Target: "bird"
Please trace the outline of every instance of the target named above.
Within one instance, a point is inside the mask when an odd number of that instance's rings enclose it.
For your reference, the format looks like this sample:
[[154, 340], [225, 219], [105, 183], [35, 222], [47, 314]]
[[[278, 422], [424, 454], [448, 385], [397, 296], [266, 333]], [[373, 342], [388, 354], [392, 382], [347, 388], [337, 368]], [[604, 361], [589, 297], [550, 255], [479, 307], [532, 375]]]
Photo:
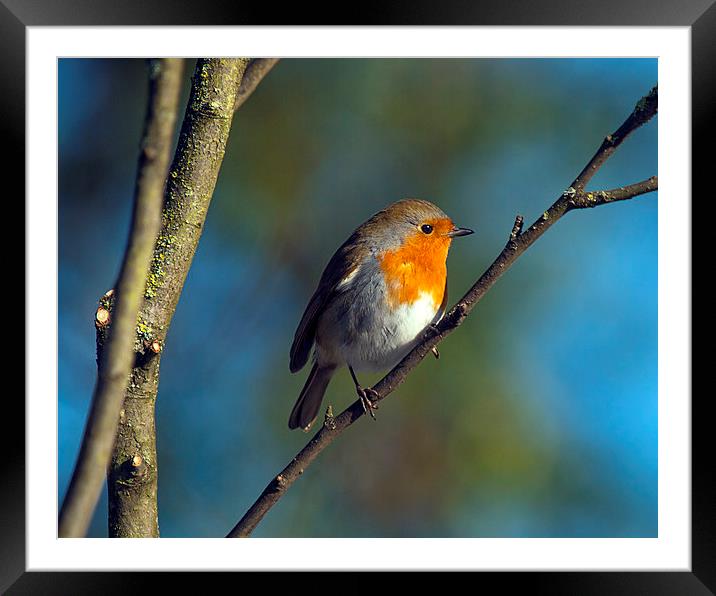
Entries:
[[447, 302], [447, 255], [453, 239], [474, 233], [471, 229], [458, 227], [438, 206], [426, 200], [412, 198], [397, 201], [373, 215], [357, 228], [336, 251], [327, 264], [298, 324], [290, 351], [289, 369], [293, 374], [305, 367], [313, 348], [313, 366], [289, 417], [288, 428], [309, 430], [316, 418], [329, 383], [339, 367], [347, 366], [364, 410], [374, 418], [376, 392], [360, 385], [355, 372], [389, 370], [412, 350], [428, 327], [436, 325], [445, 313]]

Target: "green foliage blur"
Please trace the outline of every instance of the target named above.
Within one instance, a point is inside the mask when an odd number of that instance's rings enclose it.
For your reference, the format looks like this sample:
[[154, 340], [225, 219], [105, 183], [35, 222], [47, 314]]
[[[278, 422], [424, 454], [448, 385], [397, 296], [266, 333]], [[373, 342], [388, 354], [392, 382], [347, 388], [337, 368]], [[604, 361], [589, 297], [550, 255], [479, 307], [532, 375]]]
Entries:
[[[287, 429], [288, 415], [308, 372], [288, 373], [288, 352], [295, 327], [329, 257], [356, 226], [385, 205], [404, 197], [426, 198], [441, 206], [457, 224], [478, 232], [454, 243], [448, 261], [450, 303], [458, 299], [502, 249], [518, 212], [530, 224], [559, 196], [599, 146], [657, 81], [657, 61], [648, 59], [503, 60], [499, 59], [282, 59], [237, 114], [206, 227], [164, 348], [157, 413], [160, 525], [162, 536], [224, 536], [264, 488], [311, 436]], [[440, 345], [441, 360], [428, 357], [378, 410], [376, 423], [364, 417], [318, 459], [258, 527], [255, 536], [398, 537], [657, 536], [657, 198], [654, 194], [621, 203], [568, 214], [507, 272], [458, 331]], [[93, 314], [96, 301], [113, 283], [126, 241], [146, 92], [146, 66], [142, 60], [63, 60], [59, 63], [59, 360], [59, 500], [67, 487], [89, 405], [95, 375]], [[635, 133], [597, 175], [590, 188], [612, 188], [657, 174], [656, 120]], [[334, 378], [324, 403], [339, 412], [356, 398], [349, 375], [344, 370]], [[106, 504], [100, 503], [91, 535], [106, 536]], [[381, 377], [365, 375], [364, 385]]]

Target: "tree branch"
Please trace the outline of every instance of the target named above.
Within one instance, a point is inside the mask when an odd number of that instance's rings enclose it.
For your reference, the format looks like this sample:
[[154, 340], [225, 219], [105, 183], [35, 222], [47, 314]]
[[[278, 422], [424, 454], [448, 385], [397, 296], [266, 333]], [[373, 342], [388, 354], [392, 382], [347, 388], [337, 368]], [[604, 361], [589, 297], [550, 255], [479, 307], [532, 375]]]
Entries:
[[[129, 239], [116, 285], [116, 307], [112, 316], [113, 322], [102, 354], [98, 361], [98, 376], [91, 407], [76, 465], [59, 516], [59, 537], [84, 536], [89, 525], [100, 491], [114, 442], [118, 419], [133, 359], [133, 347], [137, 317], [156, 235], [159, 229], [163, 193], [176, 117], [183, 63], [181, 59], [165, 59], [153, 62], [150, 76], [149, 97], [136, 182], [134, 208]], [[109, 323], [109, 310], [103, 313], [98, 312], [95, 320], [105, 329]]]
[[233, 119], [236, 96], [249, 59], [199, 59], [192, 80], [192, 86], [174, 158], [168, 177], [159, 233], [155, 243], [139, 316], [135, 321], [135, 361], [131, 371], [122, 411], [115, 421], [119, 421], [116, 441], [107, 474], [109, 514], [108, 529], [109, 537], [155, 537], [159, 535], [157, 516], [157, 486], [158, 474], [156, 449], [155, 412], [162, 348], [199, 241], [221, 167]]
[[621, 126], [613, 133], [605, 138], [600, 147], [590, 161], [570, 186], [578, 191], [583, 190], [594, 175], [621, 144], [632, 132], [647, 122], [658, 112], [658, 87], [654, 86], [651, 91], [638, 102], [632, 112]]
[[586, 208], [595, 207], [603, 204], [630, 199], [640, 195], [655, 191], [658, 187], [658, 180], [657, 176], [652, 176], [646, 180], [626, 186], [614, 189], [588, 192], [589, 191], [582, 191], [576, 192], [571, 201], [576, 208]]
[[254, 91], [258, 85], [263, 79], [278, 62], [279, 58], [255, 58], [250, 61], [243, 76], [237, 95], [234, 110], [237, 110], [250, 96]]
[[[657, 177], [632, 185], [608, 191], [584, 192], [584, 187], [630, 133], [651, 119], [657, 113], [658, 91], [656, 86], [637, 103], [633, 111], [617, 131], [607, 137], [590, 161], [570, 186], [526, 231], [522, 232], [523, 218], [518, 215], [504, 248], [485, 272], [435, 327], [427, 330], [422, 340], [409, 354], [372, 388], [377, 397], [374, 401], [380, 401], [393, 392], [432, 349], [459, 326], [492, 286], [528, 248], [568, 211], [596, 206], [630, 198], [657, 189]], [[365, 413], [360, 400], [356, 401], [335, 418], [328, 409], [323, 425], [308, 443], [277, 476], [272, 479], [259, 497], [226, 537], [248, 537], [265, 515], [320, 453]]]

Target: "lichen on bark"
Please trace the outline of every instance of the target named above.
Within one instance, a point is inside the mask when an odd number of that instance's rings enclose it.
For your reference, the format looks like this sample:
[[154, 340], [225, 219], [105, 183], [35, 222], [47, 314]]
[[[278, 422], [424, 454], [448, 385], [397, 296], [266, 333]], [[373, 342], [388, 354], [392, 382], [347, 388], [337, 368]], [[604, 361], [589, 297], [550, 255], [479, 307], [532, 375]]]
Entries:
[[223, 159], [233, 117], [237, 93], [248, 62], [247, 58], [228, 59], [199, 59], [192, 80], [192, 86], [173, 162], [168, 175], [160, 231], [156, 241], [138, 320], [135, 364], [131, 372], [122, 413], [120, 417], [116, 442], [108, 472], [109, 508], [109, 535], [113, 537], [155, 537], [159, 535], [157, 508], [157, 466], [155, 420], [155, 407], [159, 383], [160, 355], [154, 351], [162, 347], [200, 237]]

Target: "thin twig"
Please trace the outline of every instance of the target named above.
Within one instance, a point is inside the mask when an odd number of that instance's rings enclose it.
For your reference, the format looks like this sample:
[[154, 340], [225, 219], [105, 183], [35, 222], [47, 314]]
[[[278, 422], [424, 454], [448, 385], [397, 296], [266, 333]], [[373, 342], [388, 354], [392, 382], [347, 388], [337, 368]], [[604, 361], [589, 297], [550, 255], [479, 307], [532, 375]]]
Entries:
[[[377, 397], [372, 401], [380, 401], [394, 391], [417, 365], [436, 345], [457, 328], [493, 285], [528, 248], [568, 211], [596, 206], [619, 200], [623, 200], [658, 189], [656, 176], [646, 181], [612, 190], [587, 193], [583, 191], [585, 185], [629, 134], [641, 126], [655, 115], [657, 110], [658, 92], [656, 86], [650, 93], [639, 101], [631, 114], [614, 134], [608, 136], [585, 168], [566, 191], [526, 231], [522, 231], [523, 218], [518, 215], [504, 249], [471, 288], [409, 354], [372, 388]], [[307, 444], [278, 475], [272, 479], [259, 497], [226, 537], [248, 537], [265, 515], [318, 455], [351, 425], [365, 413], [360, 400], [356, 401], [336, 417], [326, 417], [330, 424], [325, 423]]]
[[595, 207], [607, 203], [631, 199], [631, 198], [657, 190], [658, 186], [658, 180], [657, 176], [652, 176], [646, 180], [626, 186], [608, 190], [592, 191], [578, 191], [572, 199], [572, 203], [579, 208], [586, 208]]
[[234, 110], [238, 110], [252, 94], [258, 85], [278, 62], [279, 58], [254, 58], [249, 62], [241, 82], [237, 95]]
[[658, 87], [656, 86], [638, 102], [632, 112], [622, 125], [613, 133], [605, 138], [597, 152], [570, 186], [578, 191], [583, 190], [594, 175], [630, 134], [639, 127], [648, 121], [658, 112]]
[[116, 285], [116, 304], [108, 337], [99, 366], [97, 381], [79, 455], [59, 517], [59, 537], [76, 537], [85, 535], [100, 493], [115, 438], [118, 420], [134, 356], [135, 327], [156, 236], [159, 229], [164, 186], [168, 169], [180, 90], [183, 59], [163, 59], [153, 62], [151, 67], [149, 99], [136, 181], [134, 209], [129, 240]]

